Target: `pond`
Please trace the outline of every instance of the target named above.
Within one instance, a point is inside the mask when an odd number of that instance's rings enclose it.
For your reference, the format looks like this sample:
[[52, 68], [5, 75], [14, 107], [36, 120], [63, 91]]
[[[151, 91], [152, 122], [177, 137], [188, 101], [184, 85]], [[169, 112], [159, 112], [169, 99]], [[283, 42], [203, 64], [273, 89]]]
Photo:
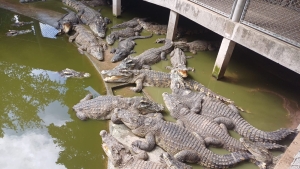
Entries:
[[[53, 168], [82, 168], [89, 169], [106, 167], [107, 158], [102, 149], [99, 133], [102, 129], [108, 130], [108, 122], [92, 120], [86, 121], [80, 121], [76, 116], [72, 108], [82, 98], [89, 92], [102, 95], [106, 93], [103, 81], [86, 56], [79, 54], [74, 44], [68, 42], [68, 36], [63, 36], [54, 38], [44, 37], [41, 24], [37, 21], [19, 14], [19, 21], [35, 21], [31, 25], [27, 25], [21, 28], [30, 29], [33, 25], [35, 31], [30, 33], [13, 37], [8, 37], [4, 34], [10, 29], [17, 29], [11, 26], [15, 13], [0, 9], [0, 76], [2, 83], [1, 87], [0, 120], [1, 127], [0, 132], [0, 166], [4, 168]], [[246, 111], [240, 114], [254, 126], [262, 130], [270, 131], [283, 127], [296, 127], [289, 116], [299, 112], [300, 80], [298, 75], [277, 65], [249, 50], [237, 45], [235, 49], [224, 79], [217, 81], [210, 75], [217, 55], [217, 51], [198, 52], [196, 56], [186, 51], [186, 55], [194, 56], [188, 62], [188, 66], [194, 67], [196, 71], [188, 74], [215, 92], [233, 100]], [[151, 5], [145, 11], [138, 10], [135, 6], [128, 8], [120, 18], [113, 18], [109, 7], [102, 7], [102, 14], [111, 18], [113, 22], [110, 26], [130, 19], [135, 16], [142, 17], [152, 16], [160, 22], [164, 22], [168, 17], [158, 17], [168, 12], [165, 8], [154, 14], [149, 12], [155, 7]], [[85, 79], [66, 79], [59, 76], [57, 72], [66, 68], [71, 68], [79, 71], [88, 72], [93, 76]], [[164, 35], [156, 35], [149, 39], [136, 40], [137, 44], [134, 55], [138, 55], [148, 48], [162, 46], [153, 42]], [[165, 91], [170, 93], [170, 89], [147, 87], [144, 89], [156, 102], [163, 103], [161, 95]], [[38, 7], [52, 9], [62, 12], [60, 8], [62, 4], [56, 0], [27, 4]], [[142, 95], [133, 93], [127, 87], [114, 90], [115, 94], [125, 96]], [[170, 61], [163, 61], [151, 67], [155, 70], [167, 72], [165, 66], [170, 65]], [[244, 163], [234, 168], [244, 169], [257, 168], [254, 164]], [[229, 152], [213, 148], [214, 152], [222, 154]], [[166, 111], [165, 116], [167, 120], [174, 121]], [[179, 24], [188, 23], [184, 18], [180, 18]], [[285, 80], [277, 77], [283, 73]], [[235, 138], [239, 137], [236, 133], [230, 132]], [[142, 31], [143, 36], [150, 33], [146, 31]], [[203, 168], [198, 166], [192, 165], [196, 168]], [[195, 37], [186, 37], [190, 40]]]

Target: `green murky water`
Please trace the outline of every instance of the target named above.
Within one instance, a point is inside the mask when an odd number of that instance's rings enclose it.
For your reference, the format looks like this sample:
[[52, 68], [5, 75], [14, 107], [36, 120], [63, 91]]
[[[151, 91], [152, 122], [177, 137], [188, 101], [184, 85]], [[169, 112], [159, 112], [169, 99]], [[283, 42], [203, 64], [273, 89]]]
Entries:
[[[1, 127], [0, 134], [0, 164], [6, 168], [59, 168], [83, 168], [87, 169], [98, 168], [105, 168], [107, 159], [101, 147], [101, 139], [98, 134], [101, 129], [108, 129], [107, 122], [103, 121], [91, 121], [82, 122], [76, 117], [72, 107], [76, 103], [90, 91], [94, 91], [100, 94], [105, 94], [105, 89], [102, 80], [86, 57], [79, 54], [75, 46], [67, 41], [67, 37], [63, 36], [53, 39], [43, 37], [38, 20], [33, 23], [35, 34], [31, 33], [14, 37], [6, 37], [5, 34], [8, 29], [14, 29], [10, 26], [14, 13], [0, 9], [0, 76], [2, 83], [1, 87], [0, 120]], [[280, 67], [271, 65], [267, 60], [238, 45], [235, 49], [224, 79], [218, 81], [211, 77], [212, 68], [216, 58], [217, 52], [200, 52], [196, 55], [187, 52], [186, 54], [195, 56], [188, 60], [188, 66], [194, 67], [196, 71], [188, 74], [215, 92], [233, 100], [239, 106], [246, 110], [241, 114], [244, 118], [257, 128], [268, 131], [275, 130], [282, 127], [289, 127], [288, 111], [283, 107], [292, 107], [298, 111], [299, 97], [299, 76], [287, 77], [294, 74], [288, 71], [284, 74], [293, 84], [280, 79], [269, 72], [282, 72]], [[141, 12], [142, 7], [128, 10], [119, 18], [112, 17], [110, 7], [102, 7], [102, 14], [109, 17], [113, 22], [110, 26], [135, 17], [147, 17], [152, 16], [160, 22], [166, 21], [168, 17], [162, 17], [166, 13], [165, 8], [156, 13], [150, 13], [150, 7]], [[91, 73], [93, 77], [86, 79], [66, 79], [59, 77], [56, 72], [66, 67]], [[155, 39], [165, 37], [156, 35], [149, 39], [136, 40], [138, 45], [134, 49], [137, 55], [152, 47], [158, 47], [162, 44], [155, 44]], [[50, 0], [45, 2], [32, 3], [27, 5], [61, 11], [60, 7], [64, 6], [57, 0]], [[146, 91], [156, 102], [163, 103], [161, 95], [164, 92], [170, 92], [170, 89], [146, 87]], [[114, 90], [115, 94], [125, 96], [142, 95], [134, 93], [127, 87]], [[170, 65], [170, 61], [163, 61], [151, 67], [155, 70], [167, 72], [165, 66]], [[253, 169], [257, 168], [254, 164], [244, 163], [235, 167], [239, 169]], [[223, 154], [228, 152], [220, 149], [212, 148], [215, 153]], [[20, 21], [29, 21], [33, 19], [21, 16]], [[174, 121], [166, 111], [165, 116], [167, 120]], [[179, 25], [188, 21], [180, 19]], [[143, 30], [142, 35], [147, 35], [150, 33]], [[236, 133], [230, 132], [235, 137], [239, 137]], [[31, 29], [30, 25], [22, 28]], [[186, 37], [190, 40], [195, 37]], [[195, 165], [194, 168], [203, 168]], [[157, 8], [150, 4], [152, 8]], [[298, 83], [298, 86], [292, 85]]]

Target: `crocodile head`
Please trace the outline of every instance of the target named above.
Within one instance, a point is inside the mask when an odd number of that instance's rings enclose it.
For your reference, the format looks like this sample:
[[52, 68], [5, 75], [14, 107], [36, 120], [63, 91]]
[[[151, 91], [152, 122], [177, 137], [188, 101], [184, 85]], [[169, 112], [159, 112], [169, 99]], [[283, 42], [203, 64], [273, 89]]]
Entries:
[[98, 46], [99, 45], [96, 45], [88, 47], [87, 52], [97, 59], [97, 60], [102, 61], [104, 58], [103, 50], [102, 47]]
[[271, 153], [269, 153], [268, 149], [265, 148], [265, 147], [255, 144], [248, 139], [246, 138], [240, 138], [239, 140], [248, 151], [253, 155], [255, 159], [259, 164], [259, 165], [261, 168], [265, 168], [273, 162], [273, 158]]
[[70, 32], [72, 28], [72, 23], [70, 22], [64, 22], [62, 25], [62, 32], [66, 33], [66, 34]]
[[111, 76], [116, 73], [116, 71], [124, 69], [131, 70], [134, 68], [135, 64], [133, 60], [129, 57], [126, 58], [120, 62], [120, 64], [114, 68], [109, 70], [102, 70], [101, 73], [103, 75]]
[[70, 78], [68, 77], [81, 78], [90, 77], [90, 74], [89, 73], [79, 72], [72, 69], [67, 68], [61, 71], [59, 71], [59, 74], [63, 77]]
[[114, 62], [112, 63], [117, 62], [123, 60], [124, 58], [128, 56], [130, 52], [129, 52], [125, 49], [120, 49], [118, 50], [117, 50], [111, 60], [111, 62]]
[[142, 97], [142, 99], [138, 102], [136, 107], [139, 111], [142, 114], [146, 114], [160, 112], [164, 110], [164, 109], [163, 105], [153, 102], [150, 100], [144, 97]]
[[162, 95], [164, 102], [168, 110], [170, 111], [170, 115], [175, 118], [177, 119], [181, 116], [183, 116], [189, 113], [190, 112], [189, 108], [184, 105], [179, 101], [177, 97], [176, 97], [171, 94], [164, 92]]
[[106, 130], [102, 130], [101, 132], [100, 130], [100, 135], [102, 138], [102, 147], [108, 158], [112, 163], [115, 167], [121, 166], [123, 164], [127, 164], [125, 163], [133, 158], [129, 150], [122, 144], [110, 134], [105, 131]]
[[187, 74], [188, 70], [187, 67], [184, 65], [178, 65], [174, 67], [173, 70], [177, 70], [176, 71], [181, 77], [185, 77], [184, 78], [188, 76], [188, 72]]
[[106, 33], [106, 26], [105, 22], [103, 22], [99, 20], [95, 21], [97, 22], [93, 22], [89, 24], [90, 29], [97, 35], [95, 36], [101, 37], [99, 38], [104, 38]]
[[125, 124], [129, 129], [134, 130], [134, 134], [140, 137], [144, 137], [147, 133], [153, 129], [157, 123], [155, 119], [162, 119], [163, 117], [161, 113], [152, 113], [145, 115], [140, 114], [132, 113], [128, 110], [122, 109], [115, 109], [114, 112], [114, 117]]
[[110, 45], [114, 44], [114, 42], [118, 39], [115, 34], [112, 33], [112, 34], [107, 35], [106, 37], [106, 41], [108, 45]]
[[134, 74], [130, 70], [122, 69], [120, 70], [116, 69], [112, 71], [111, 71], [107, 74], [105, 75], [107, 75], [104, 79], [105, 82], [128, 82], [133, 78]]

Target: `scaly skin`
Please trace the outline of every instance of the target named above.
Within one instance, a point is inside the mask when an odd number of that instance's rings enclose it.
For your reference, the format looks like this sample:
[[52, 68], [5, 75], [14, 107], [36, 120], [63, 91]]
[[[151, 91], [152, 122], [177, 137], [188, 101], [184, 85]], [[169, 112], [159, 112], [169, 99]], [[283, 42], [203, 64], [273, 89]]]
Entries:
[[58, 20], [58, 29], [62, 30], [60, 34], [65, 33], [70, 33], [68, 32], [72, 29], [73, 25], [76, 25], [80, 23], [80, 19], [78, 17], [76, 13], [66, 8], [62, 8], [68, 12], [68, 13], [64, 15], [61, 19]]
[[32, 32], [32, 30], [30, 29], [26, 29], [28, 30], [10, 30], [5, 34], [8, 36], [15, 36], [25, 34]]
[[74, 9], [78, 12], [77, 14], [81, 21], [83, 23], [89, 26], [91, 30], [96, 34], [94, 35], [101, 37], [99, 38], [104, 38], [105, 36], [106, 28], [106, 24], [107, 24], [105, 20], [100, 13], [93, 9], [89, 7], [78, 1], [72, 0], [62, 0], [63, 3], [69, 6]]
[[[238, 109], [232, 104], [226, 104], [219, 100], [212, 97], [208, 97], [202, 93], [190, 91], [190, 90], [185, 88], [181, 86], [182, 80], [179, 75], [173, 74], [171, 86], [172, 91], [172, 95], [182, 102], [185, 105], [194, 112], [212, 118], [216, 122], [224, 124], [228, 129], [232, 129], [244, 137], [252, 141], [259, 142], [268, 142], [272, 143], [277, 142], [283, 139], [289, 135], [295, 133], [295, 131], [290, 129], [280, 129], [272, 132], [268, 132], [257, 129], [240, 116]], [[178, 79], [176, 83], [176, 78]]]
[[205, 51], [209, 50], [210, 51], [215, 50], [220, 46], [220, 42], [216, 41], [212, 41], [198, 40], [194, 40], [196, 41], [188, 42], [182, 41], [174, 42], [174, 44], [175, 48], [179, 48], [186, 52], [188, 52], [187, 51], [192, 53], [195, 54], [199, 51]]
[[118, 30], [112, 32], [107, 36], [106, 37], [106, 42], [110, 45], [114, 44], [114, 42], [120, 38], [128, 38], [134, 36], [138, 36], [141, 31], [142, 31], [142, 27], [139, 25], [133, 28], [129, 28], [129, 27], [124, 29]]
[[[105, 82], [116, 82], [121, 83], [119, 82], [128, 83], [136, 83], [136, 87], [130, 89], [136, 92], [140, 92], [142, 90], [143, 86], [147, 86], [164, 87], [162, 88], [171, 87], [171, 75], [173, 74], [150, 70], [143, 69], [139, 70], [127, 70], [126, 68], [122, 69], [117, 69], [113, 68], [115, 69], [102, 71], [101, 73], [106, 76], [104, 79]], [[220, 99], [222, 101], [231, 103], [232, 101], [213, 92], [200, 83], [196, 81], [189, 78], [186, 78], [182, 80], [183, 85], [188, 89], [203, 92], [208, 96]], [[122, 62], [126, 60], [124, 58], [124, 60]]]
[[111, 161], [115, 168], [116, 167], [122, 169], [155, 169], [192, 169], [192, 167], [178, 161], [170, 156], [169, 154], [165, 153], [162, 154], [161, 163], [159, 163], [151, 161], [144, 161], [147, 160], [148, 156], [146, 152], [140, 153], [136, 155], [133, 155], [128, 148], [121, 143], [115, 138], [104, 130], [100, 131], [100, 135], [102, 139], [102, 146], [104, 151], [108, 157], [109, 161]]
[[137, 21], [138, 19], [141, 20], [146, 20], [142, 18], [138, 18], [136, 17], [128, 21], [123, 22], [123, 23], [112, 26], [111, 29], [124, 28], [128, 28], [126, 27], [133, 28], [139, 25], [139, 22]]
[[104, 58], [103, 53], [106, 48], [106, 44], [104, 42], [100, 42], [97, 39], [90, 30], [89, 30], [82, 25], [76, 25], [74, 29], [76, 32], [75, 34], [69, 37], [69, 42], [71, 42], [75, 39], [75, 43], [79, 45], [78, 51], [79, 51], [82, 55], [84, 50], [85, 51], [89, 54], [96, 58], [97, 60], [102, 61]]
[[113, 122], [117, 121], [117, 122], [121, 121], [136, 135], [140, 137], [145, 137], [146, 141], [141, 141], [137, 140], [132, 143], [133, 149], [136, 153], [141, 150], [150, 151], [155, 147], [155, 144], [159, 146], [167, 152], [172, 155], [178, 160], [182, 162], [197, 163], [203, 166], [211, 168], [228, 168], [236, 164], [249, 159], [254, 158], [249, 153], [241, 152], [236, 152], [224, 155], [219, 155], [214, 153], [208, 149], [203, 145], [203, 141], [197, 136], [188, 130], [180, 126], [170, 122], [164, 121], [160, 113], [144, 115], [134, 115], [127, 110], [123, 110], [115, 109], [112, 119]]
[[111, 50], [111, 53], [114, 53], [114, 55], [112, 59], [111, 60], [112, 63], [122, 60], [129, 55], [129, 54], [134, 53], [133, 49], [136, 44], [134, 41], [136, 39], [143, 39], [152, 37], [152, 34], [148, 36], [136, 36], [130, 37], [120, 41], [117, 48]]
[[168, 66], [166, 68], [171, 70], [173, 69], [177, 71], [182, 77], [186, 77], [188, 76], [187, 71], [194, 71], [194, 69], [189, 67], [187, 69], [186, 64], [187, 64], [186, 60], [187, 58], [184, 53], [180, 48], [176, 48], [171, 52], [170, 56], [171, 56], [170, 62], [171, 60], [172, 67]]
[[87, 98], [80, 101], [80, 102], [73, 106], [73, 108], [76, 112], [76, 116], [81, 120], [93, 119], [100, 120], [106, 120], [111, 118], [112, 113], [115, 108], [130, 109], [138, 113], [146, 114], [149, 113], [158, 112], [163, 110], [163, 106], [153, 102], [143, 97], [138, 97], [126, 98], [119, 96], [99, 96], [93, 99], [89, 96], [84, 98]]
[[90, 74], [89, 73], [79, 72], [72, 69], [67, 68], [58, 72], [62, 77], [71, 78], [69, 77], [74, 78], [83, 78], [90, 77]]
[[[285, 149], [285, 147], [274, 143], [263, 143], [257, 142], [246, 148], [243, 145], [240, 141], [230, 136], [225, 125], [221, 123], [220, 125], [212, 119], [206, 116], [205, 116], [191, 112], [184, 104], [183, 105], [179, 99], [171, 94], [163, 93], [162, 95], [166, 106], [170, 112], [171, 116], [177, 119], [177, 123], [191, 131], [197, 133], [201, 137], [202, 137], [205, 142], [205, 146], [212, 145], [219, 147], [222, 147], [232, 152], [241, 151], [247, 151], [250, 149], [255, 149], [258, 147], [264, 147], [264, 149]], [[264, 153], [259, 153], [259, 150], [257, 153], [252, 155], [259, 156], [264, 156]]]

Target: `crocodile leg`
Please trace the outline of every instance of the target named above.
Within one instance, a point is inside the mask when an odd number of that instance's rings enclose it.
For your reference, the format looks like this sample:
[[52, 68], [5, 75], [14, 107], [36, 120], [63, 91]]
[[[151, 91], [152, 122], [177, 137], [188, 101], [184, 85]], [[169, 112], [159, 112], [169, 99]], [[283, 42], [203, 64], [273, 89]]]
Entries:
[[146, 141], [145, 142], [138, 140], [137, 140], [133, 142], [132, 143], [132, 149], [134, 152], [138, 152], [140, 151], [139, 149], [147, 151], [149, 151], [153, 150], [156, 144], [155, 139], [155, 135], [151, 133], [147, 133], [147, 135], [145, 137]]
[[69, 37], [69, 42], [74, 42], [72, 41], [76, 39], [75, 38], [79, 35], [79, 32], [76, 32], [75, 34]]
[[[84, 54], [83, 50], [84, 52], [87, 48], [86, 47], [86, 45], [83, 45], [79, 47], [78, 46], [78, 50], [80, 54]], [[89, 54], [89, 51], [88, 52]]]
[[213, 119], [213, 120], [219, 124], [224, 124], [225, 125], [227, 129], [233, 129], [235, 126], [232, 120], [229, 118], [221, 116], [222, 117], [217, 117]]
[[174, 158], [178, 160], [178, 161], [192, 163], [197, 163], [201, 160], [200, 159], [197, 152], [190, 150], [185, 150], [181, 151], [174, 155]]
[[141, 74], [135, 78], [136, 87], [131, 87], [130, 89], [136, 92], [140, 92], [142, 90], [144, 78], [145, 78], [145, 74]]

